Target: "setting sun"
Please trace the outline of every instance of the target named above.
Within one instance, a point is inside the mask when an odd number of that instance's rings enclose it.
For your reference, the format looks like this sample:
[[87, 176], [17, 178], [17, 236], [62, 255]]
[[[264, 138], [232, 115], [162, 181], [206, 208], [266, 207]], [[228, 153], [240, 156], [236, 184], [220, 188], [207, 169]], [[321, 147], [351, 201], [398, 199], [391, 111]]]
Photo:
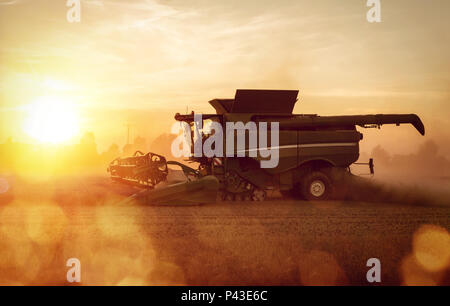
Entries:
[[76, 112], [72, 104], [62, 98], [51, 96], [45, 96], [40, 98], [39, 98], [27, 107], [27, 116], [24, 128], [27, 134], [38, 141], [44, 143], [60, 143], [68, 140], [77, 134], [78, 130], [78, 120]]

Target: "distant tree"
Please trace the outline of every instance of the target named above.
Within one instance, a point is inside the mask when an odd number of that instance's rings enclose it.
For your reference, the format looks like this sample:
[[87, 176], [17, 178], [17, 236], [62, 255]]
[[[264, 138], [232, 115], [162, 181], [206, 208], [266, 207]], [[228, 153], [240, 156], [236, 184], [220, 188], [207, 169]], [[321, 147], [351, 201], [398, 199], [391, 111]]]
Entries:
[[[171, 151], [171, 147], [172, 143], [177, 136], [177, 135], [165, 133], [158, 136], [158, 137], [154, 139], [150, 146], [152, 152], [165, 156], [168, 160], [175, 159], [173, 156]], [[182, 160], [184, 159], [179, 159]]]
[[419, 158], [435, 158], [438, 154], [439, 149], [437, 144], [432, 140], [429, 140], [420, 146], [417, 154]]
[[119, 146], [117, 144], [113, 143], [114, 144], [111, 144], [106, 153], [108, 153], [110, 155], [119, 156], [120, 154]]
[[124, 145], [123, 150], [123, 155], [125, 156], [129, 156], [134, 154], [138, 150], [144, 152], [142, 153], [146, 153], [147, 150], [148, 152], [147, 144], [147, 140], [144, 138], [139, 136], [135, 138], [133, 144], [128, 144]]
[[101, 155], [101, 159], [103, 163], [107, 163], [110, 162], [116, 158], [120, 157], [120, 150], [118, 145], [114, 143], [110, 145], [107, 151], [103, 152]]
[[144, 152], [147, 151], [147, 142], [145, 138], [137, 136], [134, 140], [134, 151], [139, 150]]
[[124, 157], [125, 156], [129, 156], [133, 154], [134, 152], [134, 145], [132, 144], [126, 144], [127, 145], [124, 145], [123, 149], [122, 149]]
[[373, 158], [381, 163], [386, 165], [390, 163], [391, 161], [391, 157], [389, 153], [379, 145], [378, 145], [373, 149], [372, 154]]

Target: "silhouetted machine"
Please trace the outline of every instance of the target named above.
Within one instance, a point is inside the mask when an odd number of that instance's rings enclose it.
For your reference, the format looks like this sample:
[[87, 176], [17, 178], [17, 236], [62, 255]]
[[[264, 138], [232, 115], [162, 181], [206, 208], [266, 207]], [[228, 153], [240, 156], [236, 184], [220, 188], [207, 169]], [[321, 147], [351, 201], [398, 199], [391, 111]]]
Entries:
[[[194, 155], [195, 139], [189, 139], [192, 146], [190, 160], [199, 163], [198, 169], [192, 171], [197, 177], [212, 176], [217, 178], [219, 191], [222, 199], [231, 200], [264, 200], [267, 190], [279, 189], [282, 194], [292, 194], [310, 200], [327, 200], [333, 195], [334, 177], [336, 172], [347, 172], [350, 166], [359, 159], [359, 143], [364, 137], [355, 127], [379, 127], [385, 124], [412, 124], [420, 134], [425, 135], [425, 128], [419, 117], [414, 114], [402, 114], [339, 116], [325, 116], [298, 114], [292, 114], [298, 95], [298, 90], [237, 90], [234, 99], [215, 99], [208, 102], [216, 109], [216, 114], [202, 114], [201, 125], [203, 127], [202, 144], [210, 137], [217, 137], [216, 132], [209, 131], [206, 127], [219, 124], [223, 129], [223, 146], [222, 153], [211, 157]], [[266, 140], [262, 147], [259, 138], [257, 146], [250, 143], [251, 125], [246, 123], [254, 123], [258, 131], [262, 124], [269, 128]], [[275, 167], [263, 168], [260, 161], [268, 159], [260, 153], [261, 147], [278, 150], [278, 162]], [[197, 123], [195, 113], [185, 115], [175, 114], [175, 120], [188, 123], [192, 131], [190, 137], [194, 137]], [[271, 144], [271, 123], [278, 123], [278, 144]], [[238, 146], [236, 138], [239, 130], [247, 136], [244, 148]], [[234, 123], [233, 141], [228, 142], [227, 123]], [[373, 159], [368, 164], [373, 174]], [[230, 154], [230, 143], [233, 143]], [[257, 155], [249, 153], [257, 151]], [[243, 122], [239, 127], [238, 122]]]

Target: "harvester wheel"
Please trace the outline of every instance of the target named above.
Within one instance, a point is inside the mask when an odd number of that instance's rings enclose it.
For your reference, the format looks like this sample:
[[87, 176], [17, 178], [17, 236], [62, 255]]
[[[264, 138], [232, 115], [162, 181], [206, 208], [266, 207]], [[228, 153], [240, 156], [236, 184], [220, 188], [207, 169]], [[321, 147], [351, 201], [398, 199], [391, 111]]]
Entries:
[[[224, 201], [239, 201], [237, 202], [244, 201], [253, 200], [254, 191], [254, 187], [247, 181], [241, 177], [234, 171], [228, 171], [225, 175], [223, 182], [223, 188], [221, 191], [222, 194], [221, 197]], [[258, 196], [261, 197], [261, 195]]]
[[305, 177], [300, 184], [300, 188], [301, 194], [306, 200], [311, 201], [320, 201], [327, 200], [331, 197], [332, 193], [332, 184], [330, 179], [324, 172], [320, 171], [314, 171]]
[[235, 195], [231, 193], [226, 193], [225, 198], [226, 201], [235, 201]]
[[266, 199], [266, 195], [267, 195], [265, 190], [259, 189], [258, 188], [253, 191], [251, 199], [254, 201], [264, 201]]

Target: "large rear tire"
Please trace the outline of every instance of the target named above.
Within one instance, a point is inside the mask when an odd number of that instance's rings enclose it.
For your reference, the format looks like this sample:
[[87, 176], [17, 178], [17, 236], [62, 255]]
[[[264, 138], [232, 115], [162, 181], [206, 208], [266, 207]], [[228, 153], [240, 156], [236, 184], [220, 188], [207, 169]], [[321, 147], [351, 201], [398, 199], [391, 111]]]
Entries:
[[328, 175], [321, 171], [315, 171], [307, 175], [306, 175], [299, 185], [301, 194], [303, 198], [309, 201], [325, 201], [330, 199], [332, 195], [332, 184], [331, 180]]

